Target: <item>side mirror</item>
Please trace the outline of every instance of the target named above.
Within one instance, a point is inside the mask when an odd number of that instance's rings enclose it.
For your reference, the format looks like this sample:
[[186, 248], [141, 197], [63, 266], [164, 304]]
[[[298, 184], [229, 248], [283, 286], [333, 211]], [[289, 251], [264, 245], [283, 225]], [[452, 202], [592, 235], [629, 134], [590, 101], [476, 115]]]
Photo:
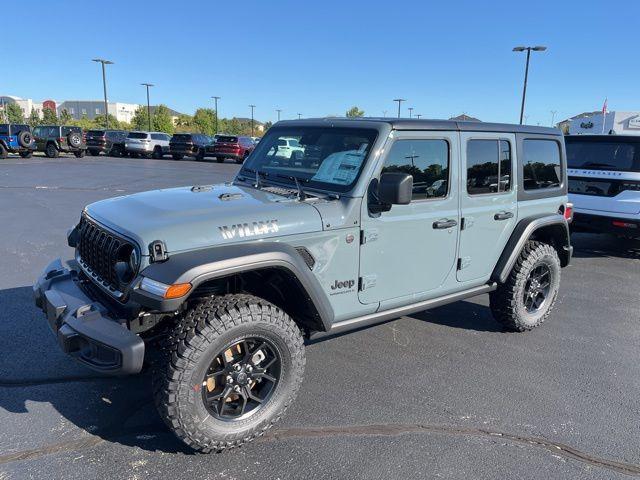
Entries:
[[405, 205], [410, 203], [412, 199], [413, 179], [411, 175], [399, 172], [383, 173], [378, 181], [374, 180], [370, 188], [369, 209], [372, 213], [379, 213], [389, 211], [393, 205]]
[[409, 174], [398, 172], [388, 172], [381, 175], [378, 187], [378, 196], [380, 203], [388, 205], [406, 205], [410, 203], [412, 198], [413, 182], [413, 177]]

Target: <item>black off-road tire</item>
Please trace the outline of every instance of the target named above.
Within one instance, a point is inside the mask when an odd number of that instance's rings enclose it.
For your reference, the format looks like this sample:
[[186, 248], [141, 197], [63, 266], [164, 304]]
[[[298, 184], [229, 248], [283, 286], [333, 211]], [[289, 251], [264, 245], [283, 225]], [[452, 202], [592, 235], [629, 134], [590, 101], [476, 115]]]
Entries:
[[99, 156], [100, 153], [99, 150], [95, 149], [89, 149], [87, 150], [90, 156]]
[[224, 157], [215, 157], [217, 163], [223, 163], [224, 161]]
[[4, 159], [8, 158], [8, 151], [4, 145], [0, 143], [0, 159]]
[[175, 160], [182, 160], [184, 157], [184, 155], [180, 154], [172, 154], [172, 158]]
[[156, 146], [153, 151], [152, 156], [155, 159], [161, 159], [163, 158], [163, 154], [162, 149], [160, 146]]
[[51, 158], [55, 158], [59, 157], [60, 153], [55, 144], [51, 143], [50, 143], [46, 146], [45, 151], [45, 153], [47, 157]]
[[[505, 283], [499, 286], [497, 290], [490, 293], [490, 305], [494, 318], [506, 328], [513, 331], [521, 332], [530, 330], [542, 324], [549, 315], [555, 303], [560, 283], [561, 267], [559, 258], [556, 249], [549, 244], [537, 241], [527, 241]], [[545, 300], [538, 311], [528, 312], [524, 303], [525, 288], [531, 272], [540, 265], [546, 265], [550, 271], [549, 290]]]
[[74, 154], [76, 158], [81, 158], [85, 157], [85, 150], [77, 150], [79, 151], [75, 151]]
[[30, 151], [25, 151], [19, 152], [20, 157], [25, 158], [31, 158], [33, 154], [33, 151], [29, 150]]
[[[163, 342], [159, 358], [153, 369], [154, 399], [160, 415], [176, 436], [193, 449], [206, 453], [238, 447], [262, 435], [278, 421], [295, 398], [303, 377], [305, 362], [303, 338], [298, 327], [286, 313], [274, 305], [258, 297], [241, 294], [209, 297], [196, 301], [180, 319], [171, 327], [167, 340]], [[223, 421], [212, 416], [205, 407], [201, 390], [204, 377], [213, 359], [229, 345], [244, 338], [254, 336], [265, 338], [275, 345], [281, 356], [281, 373], [279, 381], [272, 395], [261, 408], [246, 418], [232, 421]]]

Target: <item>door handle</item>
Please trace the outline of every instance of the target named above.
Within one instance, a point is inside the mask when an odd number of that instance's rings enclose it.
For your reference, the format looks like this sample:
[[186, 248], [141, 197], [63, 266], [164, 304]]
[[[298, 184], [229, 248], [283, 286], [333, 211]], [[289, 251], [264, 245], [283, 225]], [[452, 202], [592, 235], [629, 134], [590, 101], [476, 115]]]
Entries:
[[499, 212], [494, 215], [494, 220], [498, 221], [510, 219], [514, 217], [514, 213], [506, 211], [504, 212]]
[[457, 226], [457, 221], [452, 219], [443, 219], [445, 220], [440, 220], [433, 223], [433, 228], [436, 229], [446, 229]]

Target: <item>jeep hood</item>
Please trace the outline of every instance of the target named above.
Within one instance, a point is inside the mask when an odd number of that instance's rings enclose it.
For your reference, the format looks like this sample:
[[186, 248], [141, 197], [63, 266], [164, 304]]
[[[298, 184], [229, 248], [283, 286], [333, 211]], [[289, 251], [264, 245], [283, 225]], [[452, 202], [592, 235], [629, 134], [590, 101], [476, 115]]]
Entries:
[[85, 210], [90, 217], [109, 228], [130, 237], [140, 245], [143, 255], [148, 255], [148, 244], [156, 240], [163, 240], [169, 253], [215, 245], [257, 240], [295, 234], [307, 233], [322, 230], [322, 221], [319, 213], [312, 205], [287, 197], [252, 188], [227, 184], [201, 187], [183, 187], [150, 191], [118, 197], [90, 204]]

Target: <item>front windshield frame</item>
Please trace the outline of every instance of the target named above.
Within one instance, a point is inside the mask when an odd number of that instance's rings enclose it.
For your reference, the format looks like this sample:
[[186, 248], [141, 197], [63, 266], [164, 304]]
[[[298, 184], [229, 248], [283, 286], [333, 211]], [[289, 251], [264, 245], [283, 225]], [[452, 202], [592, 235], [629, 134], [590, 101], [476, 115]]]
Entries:
[[[369, 126], [356, 127], [344, 126], [322, 126], [292, 125], [290, 126], [272, 127], [256, 146], [254, 151], [244, 163], [237, 176], [241, 179], [254, 179], [257, 171], [263, 180], [275, 183], [282, 184], [296, 188], [296, 182], [292, 177], [296, 176], [304, 189], [311, 189], [343, 194], [352, 191], [357, 184], [370, 159], [379, 138], [380, 133], [379, 129]], [[351, 136], [366, 136], [368, 143], [365, 153], [357, 171], [350, 183], [346, 184], [327, 182], [296, 175], [296, 168], [284, 168], [277, 175], [269, 169], [260, 164], [261, 159], [265, 157], [273, 145], [271, 144], [281, 138], [298, 137], [304, 134], [310, 135], [322, 132], [327, 132], [340, 135]], [[319, 173], [319, 166], [313, 175]], [[329, 156], [323, 158], [324, 162]]]

